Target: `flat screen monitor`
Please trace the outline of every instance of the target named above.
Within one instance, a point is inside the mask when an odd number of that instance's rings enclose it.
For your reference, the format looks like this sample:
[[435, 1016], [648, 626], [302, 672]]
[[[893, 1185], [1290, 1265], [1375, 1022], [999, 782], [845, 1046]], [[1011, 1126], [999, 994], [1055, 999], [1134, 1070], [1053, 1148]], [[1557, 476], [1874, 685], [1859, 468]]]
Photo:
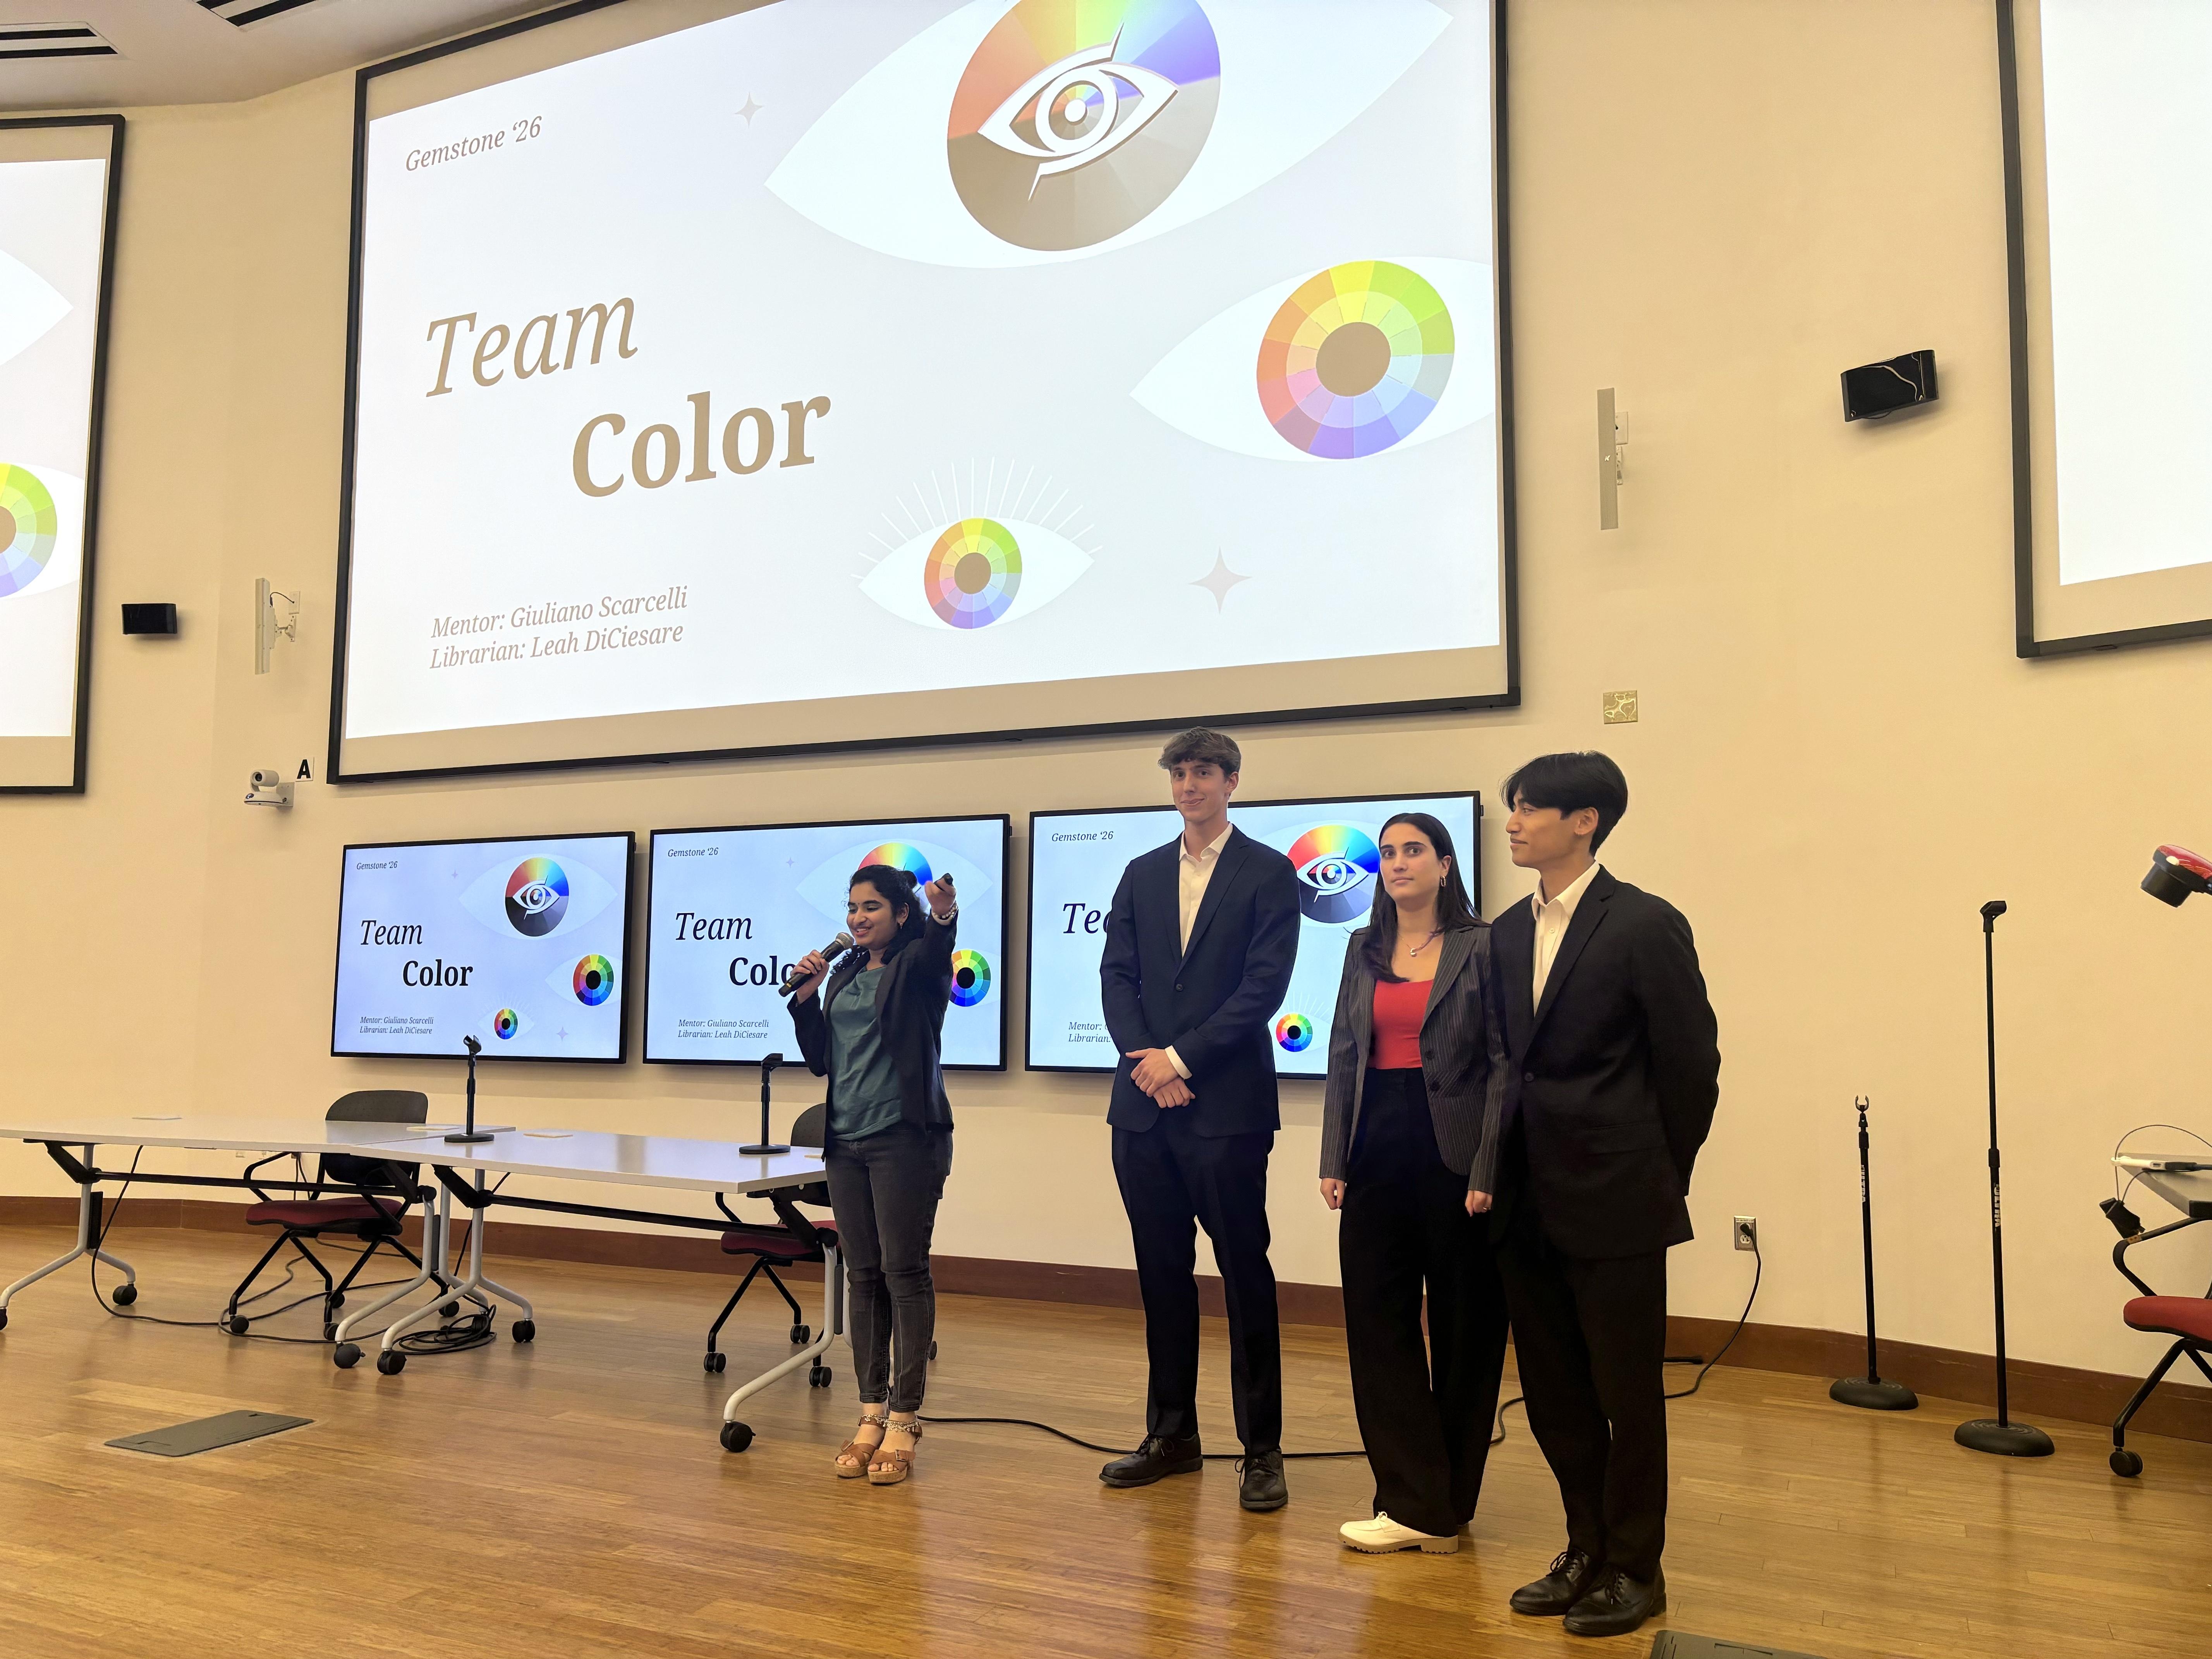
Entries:
[[[1232, 805], [1231, 821], [1244, 833], [1287, 855], [1298, 872], [1301, 918], [1297, 963], [1284, 1002], [1271, 1022], [1279, 1076], [1315, 1079], [1326, 1075], [1329, 1035], [1346, 940], [1365, 922], [1376, 890], [1379, 832], [1395, 812], [1410, 810], [1431, 813], [1450, 831], [1474, 902], [1480, 908], [1477, 793], [1455, 793]], [[1099, 974], [1108, 913], [1125, 866], [1138, 854], [1166, 843], [1181, 833], [1181, 818], [1171, 807], [1040, 812], [1031, 815], [1026, 1063], [1030, 1071], [1111, 1072], [1119, 1060], [1104, 1022]]]
[[465, 1036], [478, 1038], [483, 1058], [617, 1062], [626, 1059], [627, 939], [634, 836], [618, 833], [348, 846], [343, 853], [331, 1052], [342, 1055], [460, 1056]]
[[647, 1062], [755, 1064], [772, 1052], [799, 1062], [797, 1038], [780, 987], [790, 965], [843, 930], [851, 875], [865, 864], [887, 864], [912, 872], [921, 884], [947, 872], [953, 877], [958, 908], [952, 994], [942, 1031], [942, 1061], [947, 1069], [1003, 1069], [1006, 1063], [1005, 912], [1011, 820], [1000, 816], [659, 830], [651, 836], [644, 1054]]

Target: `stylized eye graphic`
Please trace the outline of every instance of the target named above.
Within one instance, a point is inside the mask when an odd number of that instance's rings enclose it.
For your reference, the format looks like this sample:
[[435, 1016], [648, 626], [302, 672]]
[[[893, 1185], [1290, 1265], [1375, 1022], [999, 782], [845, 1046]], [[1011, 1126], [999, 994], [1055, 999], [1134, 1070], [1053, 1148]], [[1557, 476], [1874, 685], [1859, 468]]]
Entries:
[[47, 334], [72, 308], [68, 300], [41, 276], [14, 257], [0, 252], [0, 364], [12, 359]]
[[57, 545], [59, 520], [54, 496], [38, 476], [21, 465], [0, 465], [0, 599], [20, 592], [43, 574]]
[[1326, 823], [1306, 831], [1291, 845], [1288, 855], [1300, 883], [1298, 902], [1302, 915], [1313, 921], [1333, 924], [1355, 920], [1370, 910], [1380, 863], [1379, 851], [1372, 840], [1357, 827]]
[[[899, 501], [900, 520], [884, 515], [897, 542], [872, 538], [884, 551], [860, 586], [862, 592], [895, 617], [927, 627], [971, 632], [1018, 621], [1061, 595], [1090, 569], [1096, 549], [1081, 546], [1062, 532], [1085, 517], [1081, 505], [1068, 505], [1065, 489], [1054, 496], [1050, 478], [1037, 486], [1032, 472], [1013, 489], [1011, 469], [1002, 486], [993, 462], [989, 479], [977, 493], [972, 476], [966, 493], [989, 502], [987, 511], [962, 511], [957, 473], [949, 521], [945, 496], [933, 476], [928, 493], [916, 488], [921, 515]], [[1050, 519], [1048, 525], [1022, 515], [1027, 510]], [[1004, 506], [1011, 493], [1012, 512]]]
[[581, 958], [575, 965], [571, 976], [571, 988], [579, 1001], [587, 1006], [597, 1006], [606, 1001], [614, 990], [615, 975], [611, 963], [604, 956], [594, 954]]
[[460, 905], [475, 921], [504, 936], [548, 939], [572, 933], [599, 915], [619, 896], [615, 888], [596, 872], [583, 864], [539, 855], [519, 860], [505, 858], [485, 871], [460, 895]]
[[952, 969], [951, 1000], [957, 1006], [968, 1007], [978, 1005], [988, 995], [992, 981], [992, 972], [988, 960], [979, 952], [964, 949], [954, 953], [951, 963]]
[[1298, 1053], [1309, 1047], [1313, 1040], [1314, 1030], [1311, 1021], [1303, 1014], [1292, 1012], [1281, 1015], [1275, 1023], [1274, 1034], [1279, 1045], [1289, 1053]]
[[1278, 0], [1026, 0], [1009, 8], [977, 0], [922, 30], [854, 82], [789, 149], [766, 183], [793, 210], [846, 240], [898, 258], [966, 268], [1011, 267], [1084, 258], [1154, 237], [1203, 218], [1272, 180], [1319, 149], [1387, 93], [1454, 21], [1430, 0], [1360, 0], [1355, 27], [1333, 27]]
[[486, 1025], [493, 1036], [501, 1042], [508, 1042], [532, 1028], [535, 1024], [513, 1007], [503, 1007], [489, 1016]]
[[1261, 459], [1309, 462], [1350, 459], [1430, 442], [1492, 416], [1496, 404], [1491, 267], [1463, 260], [1410, 257], [1353, 260], [1282, 281], [1231, 307], [1185, 338], [1143, 378], [1130, 394], [1140, 405], [1176, 429], [1226, 450]]
[[918, 884], [923, 879], [921, 869], [952, 877], [963, 906], [972, 907], [983, 902], [996, 886], [996, 872], [988, 872], [939, 843], [926, 839], [907, 839], [889, 842], [872, 838], [857, 840], [824, 860], [797, 884], [797, 895], [839, 927], [844, 926], [851, 875], [868, 863], [886, 863], [916, 872]]

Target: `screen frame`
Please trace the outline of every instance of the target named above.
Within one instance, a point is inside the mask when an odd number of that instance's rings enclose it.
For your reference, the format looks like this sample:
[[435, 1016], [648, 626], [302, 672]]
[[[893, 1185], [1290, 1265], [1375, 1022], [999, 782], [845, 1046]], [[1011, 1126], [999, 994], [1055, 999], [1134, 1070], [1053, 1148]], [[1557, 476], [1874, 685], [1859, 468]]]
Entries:
[[[846, 828], [859, 830], [896, 828], [946, 823], [981, 823], [996, 820], [1002, 827], [1000, 875], [1003, 923], [1001, 954], [1013, 934], [1011, 924], [1012, 813], [998, 812], [864, 819], [832, 818], [805, 822], [667, 827], [647, 831], [646, 845], [648, 856], [645, 965], [645, 996], [641, 1004], [641, 1060], [644, 1064], [728, 1069], [759, 1066], [760, 1060], [716, 1060], [653, 1056], [650, 1051], [650, 1001], [652, 992], [653, 890], [657, 869], [657, 842], [661, 836], [706, 835]], [[999, 1010], [1000, 1060], [995, 1064], [939, 1062], [941, 1072], [1006, 1073], [1012, 1068], [1007, 998], [1002, 996]]]
[[2195, 619], [2051, 638], [2039, 636], [2035, 603], [2037, 538], [2033, 464], [2035, 400], [2031, 356], [2026, 199], [2022, 143], [2016, 0], [1997, 0], [1995, 5], [2007, 251], [2013, 489], [2015, 653], [2020, 659], [2060, 658], [2128, 647], [2212, 636], [2212, 613]]
[[0, 794], [82, 794], [88, 787], [88, 729], [105, 400], [111, 332], [126, 118], [119, 113], [0, 118], [0, 131], [61, 128], [106, 127], [110, 131], [89, 402], [76, 684], [73, 708], [73, 756], [71, 778], [65, 783], [0, 783]]
[[1509, 220], [1507, 0], [1487, 0], [1491, 28], [1491, 146], [1497, 388], [1500, 634], [1505, 666], [1504, 690], [1424, 699], [1314, 708], [1230, 711], [1200, 708], [1173, 717], [841, 740], [348, 771], [343, 763], [345, 697], [349, 649], [351, 570], [370, 90], [375, 78], [621, 4], [630, 0], [570, 0], [568, 3], [363, 67], [356, 72], [344, 379], [338, 514], [335, 631], [325, 778], [337, 786], [425, 777], [454, 777], [859, 752], [883, 749], [968, 746], [1175, 730], [1194, 725], [1252, 726], [1519, 708], [1521, 691]]
[[[1025, 916], [1024, 976], [1024, 1070], [1028, 1072], [1107, 1076], [1116, 1074], [1120, 1067], [1031, 1064], [1031, 1024], [1036, 956], [1034, 945], [1036, 821], [1042, 817], [1064, 818], [1176, 809], [1170, 804], [1030, 811], [1024, 898]], [[1459, 862], [1462, 876], [1468, 882], [1470, 902], [1479, 916], [1481, 909], [1480, 831], [1485, 815], [1482, 793], [1478, 790], [1476, 789], [1401, 790], [1361, 795], [1325, 795], [1243, 802], [1244, 810], [1317, 805], [1356, 805], [1371, 803], [1468, 797], [1473, 804], [1477, 845], [1472, 849], [1460, 849]], [[1326, 1078], [1278, 1073], [1278, 1083], [1298, 1085], [1321, 1084]], [[1239, 804], [1232, 799], [1230, 808], [1232, 828]]]
[[[625, 844], [623, 945], [625, 963], [634, 959], [634, 933], [636, 923], [635, 890], [637, 831], [624, 830], [617, 831], [590, 830], [517, 836], [470, 836], [346, 844], [341, 853], [341, 877], [336, 926], [330, 1051], [331, 1057], [403, 1061], [439, 1060], [447, 1056], [434, 1054], [397, 1054], [386, 1051], [345, 1050], [337, 1048], [338, 980], [345, 948], [343, 891], [347, 862], [354, 852], [471, 845], [489, 847], [540, 843], [550, 840], [623, 840]], [[495, 1054], [488, 1050], [477, 1056], [482, 1062], [512, 1065], [616, 1066], [628, 1063], [629, 1030], [632, 1019], [625, 969], [623, 984], [617, 988], [623, 1002], [616, 1056]]]

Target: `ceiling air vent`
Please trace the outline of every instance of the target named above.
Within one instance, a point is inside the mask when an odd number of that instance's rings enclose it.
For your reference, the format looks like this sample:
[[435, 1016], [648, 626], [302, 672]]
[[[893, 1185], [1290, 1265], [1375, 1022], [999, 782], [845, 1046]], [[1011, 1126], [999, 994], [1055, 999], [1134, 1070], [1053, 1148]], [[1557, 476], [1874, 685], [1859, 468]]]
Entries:
[[118, 55], [114, 48], [92, 27], [82, 22], [0, 23], [0, 59], [9, 60], [48, 58], [74, 58]]
[[317, 0], [198, 0], [202, 8], [228, 22], [242, 27], [315, 3]]

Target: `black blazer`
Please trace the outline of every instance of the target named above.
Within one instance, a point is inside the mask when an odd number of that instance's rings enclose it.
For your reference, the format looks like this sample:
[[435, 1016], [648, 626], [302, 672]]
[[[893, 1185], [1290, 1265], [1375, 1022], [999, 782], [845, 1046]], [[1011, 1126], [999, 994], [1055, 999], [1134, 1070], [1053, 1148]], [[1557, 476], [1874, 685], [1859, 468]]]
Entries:
[[[917, 1127], [950, 1130], [953, 1122], [939, 1063], [941, 1030], [951, 988], [951, 961], [957, 921], [940, 926], [924, 906], [924, 931], [919, 939], [905, 942], [886, 957], [884, 975], [878, 983], [876, 1007], [884, 1042], [899, 1078], [902, 1121]], [[796, 1035], [811, 1073], [829, 1078], [829, 1098], [834, 1102], [838, 1081], [830, 1070], [830, 1044], [825, 1008], [829, 999], [867, 965], [867, 953], [855, 950], [841, 963], [814, 995], [790, 1006]], [[825, 1113], [824, 1148], [835, 1139]]]
[[[1438, 1152], [1449, 1169], [1468, 1177], [1469, 1190], [1494, 1193], [1509, 1067], [1501, 989], [1486, 923], [1444, 934], [1420, 1030], [1421, 1066]], [[1364, 959], [1363, 949], [1369, 930], [1362, 927], [1348, 941], [1332, 1030], [1321, 1140], [1320, 1177], [1346, 1179], [1364, 1092], [1364, 1079], [1371, 1051], [1375, 975]]]
[[1583, 893], [1553, 964], [1540, 1006], [1532, 1006], [1535, 918], [1527, 900], [1513, 904], [1492, 924], [1492, 949], [1504, 987], [1510, 1060], [1505, 1185], [1494, 1227], [1506, 1231], [1515, 1204], [1531, 1200], [1550, 1243], [1568, 1257], [1602, 1259], [1660, 1251], [1693, 1237], [1686, 1200], [1696, 1156], [1709, 1132], [1717, 1102], [1717, 1030], [1686, 920], [1668, 903], [1600, 870]]
[[1113, 898], [1100, 968], [1105, 1021], [1119, 1055], [1108, 1116], [1112, 1126], [1143, 1133], [1152, 1127], [1162, 1111], [1133, 1082], [1130, 1050], [1172, 1047], [1189, 1071], [1193, 1103], [1176, 1110], [1190, 1114], [1196, 1133], [1210, 1136], [1273, 1131], [1280, 1126], [1270, 1021], [1286, 994], [1298, 943], [1297, 876], [1286, 856], [1231, 827], [1194, 920], [1188, 951], [1180, 947], [1179, 839], [1131, 860]]

